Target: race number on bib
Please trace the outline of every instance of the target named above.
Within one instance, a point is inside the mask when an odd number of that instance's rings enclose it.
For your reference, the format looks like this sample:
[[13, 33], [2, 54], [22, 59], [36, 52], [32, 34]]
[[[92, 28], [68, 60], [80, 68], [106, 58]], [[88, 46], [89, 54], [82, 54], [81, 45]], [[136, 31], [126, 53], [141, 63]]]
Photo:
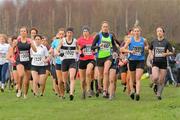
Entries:
[[84, 55], [92, 55], [91, 46], [86, 46], [86, 48], [84, 50]]
[[139, 56], [143, 55], [142, 54], [143, 48], [140, 46], [134, 46], [133, 49], [135, 51], [134, 55]]
[[38, 55], [34, 56], [33, 57], [34, 61], [39, 62], [43, 61], [42, 60], [42, 56]]
[[100, 49], [105, 50], [110, 50], [110, 42], [106, 41], [102, 41], [100, 48]]
[[20, 60], [21, 62], [25, 62], [30, 61], [29, 56], [29, 51], [20, 51]]
[[165, 48], [163, 47], [156, 47], [155, 50], [155, 57], [163, 57], [163, 55]]
[[64, 50], [65, 59], [66, 58], [70, 59], [74, 58], [75, 51], [73, 50]]
[[33, 56], [33, 64], [39, 65], [43, 65], [44, 63], [42, 59], [43, 59], [43, 56], [38, 54], [34, 55]]

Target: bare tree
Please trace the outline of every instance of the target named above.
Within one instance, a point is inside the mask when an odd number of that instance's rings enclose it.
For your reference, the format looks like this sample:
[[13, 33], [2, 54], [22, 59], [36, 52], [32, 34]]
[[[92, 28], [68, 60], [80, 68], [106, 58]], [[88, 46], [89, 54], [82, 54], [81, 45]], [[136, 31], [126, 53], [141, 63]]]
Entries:
[[75, 36], [79, 36], [81, 33], [81, 27], [84, 25], [89, 25], [92, 31], [98, 32], [100, 29], [101, 22], [105, 20], [109, 21], [112, 30], [117, 34], [119, 38], [123, 38], [124, 34], [134, 25], [136, 21], [143, 29], [143, 36], [147, 37], [148, 39], [152, 39], [154, 33], [154, 29], [158, 26], [164, 26], [166, 30], [167, 38], [175, 40], [180, 43], [179, 37], [180, 31], [180, 27], [179, 23], [180, 19], [179, 12], [180, 14], [180, 0], [174, 0], [171, 1], [167, 0], [108, 0], [47, 0], [16, 0], [14, 2], [7, 0], [0, 6], [0, 31], [4, 33], [11, 34], [17, 33], [18, 29], [21, 25], [25, 25], [29, 27], [37, 27], [41, 33], [46, 35], [50, 37], [54, 36], [55, 33], [59, 27], [65, 27], [72, 26], [76, 29]]

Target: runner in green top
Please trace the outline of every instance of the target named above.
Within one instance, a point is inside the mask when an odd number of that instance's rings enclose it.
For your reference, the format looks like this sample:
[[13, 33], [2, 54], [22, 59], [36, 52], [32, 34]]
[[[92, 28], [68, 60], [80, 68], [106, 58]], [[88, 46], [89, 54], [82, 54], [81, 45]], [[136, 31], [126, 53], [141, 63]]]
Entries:
[[108, 92], [108, 79], [109, 69], [112, 63], [112, 52], [116, 50], [118, 48], [116, 48], [114, 40], [112, 34], [109, 33], [109, 25], [107, 21], [102, 22], [101, 31], [99, 34], [97, 34], [93, 42], [92, 46], [92, 50], [98, 49], [96, 56], [97, 64], [99, 73], [98, 78], [98, 82], [99, 92], [102, 88], [101, 82], [103, 79], [103, 97], [107, 98]]

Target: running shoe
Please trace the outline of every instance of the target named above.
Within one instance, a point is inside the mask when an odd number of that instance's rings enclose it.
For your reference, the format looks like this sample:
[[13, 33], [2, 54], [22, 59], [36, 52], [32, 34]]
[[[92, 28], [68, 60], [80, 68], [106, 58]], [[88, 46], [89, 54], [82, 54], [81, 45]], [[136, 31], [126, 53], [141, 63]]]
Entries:
[[87, 91], [87, 97], [91, 98], [92, 96], [91, 90]]
[[159, 86], [155, 85], [154, 84], [153, 90], [156, 95], [157, 93], [157, 87]]
[[105, 91], [103, 91], [103, 98], [108, 98], [108, 93]]
[[131, 99], [134, 100], [135, 94], [136, 93], [131, 93], [130, 96]]
[[140, 99], [140, 95], [136, 94], [136, 101], [139, 101]]
[[4, 88], [1, 88], [1, 92], [4, 92]]
[[126, 86], [124, 86], [123, 91], [124, 93], [126, 90]]
[[24, 94], [24, 97], [22, 98], [27, 99], [27, 95]]
[[161, 96], [157, 96], [158, 101], [159, 100], [162, 100]]
[[21, 89], [20, 91], [19, 89], [16, 95], [19, 99], [22, 95]]
[[71, 102], [74, 98], [74, 97], [75, 96], [71, 95], [69, 97]]

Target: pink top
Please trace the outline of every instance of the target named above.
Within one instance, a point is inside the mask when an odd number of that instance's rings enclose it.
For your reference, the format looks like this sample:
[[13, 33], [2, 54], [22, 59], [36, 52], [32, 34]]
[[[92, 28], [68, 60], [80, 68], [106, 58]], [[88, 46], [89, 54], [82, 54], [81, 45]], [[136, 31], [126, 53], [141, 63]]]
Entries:
[[91, 47], [94, 39], [92, 38], [94, 37], [90, 37], [87, 39], [83, 38], [85, 37], [81, 37], [77, 40], [77, 44], [80, 46], [81, 49], [83, 46], [87, 46], [83, 49], [84, 57], [81, 57], [78, 59], [83, 60], [94, 60], [94, 55], [92, 51], [91, 52]]

